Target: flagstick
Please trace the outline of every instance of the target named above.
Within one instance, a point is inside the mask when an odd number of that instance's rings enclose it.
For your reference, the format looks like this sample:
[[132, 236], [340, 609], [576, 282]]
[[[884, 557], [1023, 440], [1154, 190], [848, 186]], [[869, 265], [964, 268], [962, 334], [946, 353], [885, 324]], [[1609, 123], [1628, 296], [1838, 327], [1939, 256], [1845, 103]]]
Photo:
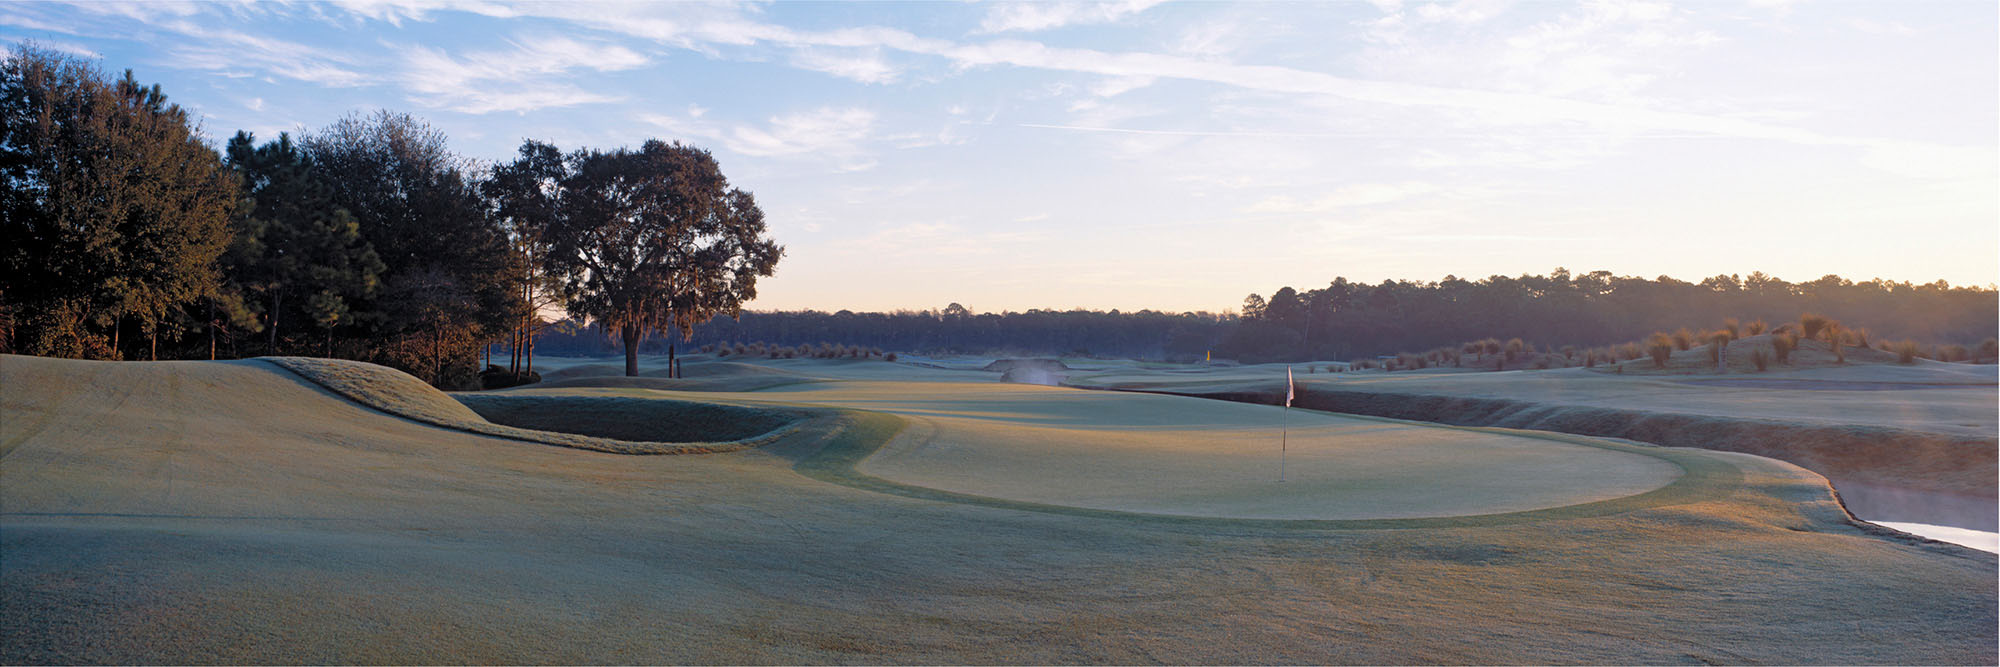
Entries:
[[1295, 385], [1291, 368], [1287, 366], [1287, 391], [1284, 402], [1284, 410], [1281, 417], [1281, 435], [1280, 484], [1285, 480], [1285, 457], [1288, 446], [1288, 423], [1289, 409], [1295, 397]]

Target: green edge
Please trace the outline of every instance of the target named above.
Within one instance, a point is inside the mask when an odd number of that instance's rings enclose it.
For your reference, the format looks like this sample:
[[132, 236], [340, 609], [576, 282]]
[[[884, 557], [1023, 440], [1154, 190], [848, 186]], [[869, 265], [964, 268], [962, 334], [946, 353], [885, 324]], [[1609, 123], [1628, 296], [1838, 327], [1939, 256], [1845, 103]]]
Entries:
[[940, 490], [892, 481], [860, 472], [856, 466], [881, 448], [908, 425], [905, 419], [891, 414], [857, 410], [842, 410], [844, 423], [817, 449], [795, 462], [794, 471], [813, 479], [863, 490], [926, 500], [1083, 517], [1135, 521], [1188, 527], [1296, 530], [1365, 530], [1476, 527], [1605, 516], [1656, 507], [1716, 499], [1736, 491], [1743, 482], [1742, 472], [1730, 463], [1695, 451], [1623, 443], [1566, 434], [1485, 427], [1443, 425], [1370, 416], [1328, 413], [1361, 420], [1527, 437], [1642, 455], [1666, 461], [1682, 469], [1683, 475], [1663, 487], [1631, 496], [1552, 508], [1490, 514], [1444, 517], [1371, 519], [1248, 519], [1203, 517], [1119, 511], [1029, 502]]

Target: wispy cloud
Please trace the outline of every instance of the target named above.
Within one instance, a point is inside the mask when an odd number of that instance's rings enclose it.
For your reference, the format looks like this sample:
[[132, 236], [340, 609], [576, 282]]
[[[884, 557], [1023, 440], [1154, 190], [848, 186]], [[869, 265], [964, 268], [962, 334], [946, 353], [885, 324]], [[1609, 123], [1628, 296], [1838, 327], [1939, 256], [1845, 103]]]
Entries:
[[1113, 22], [1144, 11], [1164, 0], [1123, 0], [1088, 2], [1069, 1], [1051, 2], [999, 2], [991, 5], [979, 28], [981, 33], [995, 33], [1015, 31], [1039, 31], [1074, 25], [1097, 24]]
[[374, 82], [376, 77], [362, 73], [357, 65], [359, 59], [351, 54], [317, 48], [295, 42], [230, 30], [211, 28], [193, 20], [175, 19], [157, 25], [191, 39], [179, 40], [166, 47], [165, 61], [176, 67], [213, 71], [227, 75], [246, 72], [336, 87], [358, 86]]
[[622, 99], [617, 96], [596, 93], [558, 79], [572, 70], [614, 71], [631, 69], [647, 63], [647, 57], [622, 46], [584, 42], [564, 37], [515, 39], [510, 50], [471, 52], [457, 57], [435, 48], [415, 46], [399, 49], [405, 68], [400, 80], [413, 101], [429, 106], [474, 114], [508, 111], [522, 112], [545, 108], [610, 102]]
[[733, 152], [756, 157], [801, 158], [829, 162], [839, 171], [858, 171], [872, 168], [877, 163], [867, 150], [876, 122], [876, 114], [866, 109], [824, 107], [769, 117], [763, 126], [719, 123], [702, 120], [703, 111], [694, 107], [686, 117], [654, 113], [639, 114], [639, 119], [669, 132], [684, 136], [717, 141]]
[[887, 61], [878, 48], [835, 50], [808, 47], [795, 50], [789, 62], [794, 66], [868, 84], [883, 84], [895, 81], [901, 72]]

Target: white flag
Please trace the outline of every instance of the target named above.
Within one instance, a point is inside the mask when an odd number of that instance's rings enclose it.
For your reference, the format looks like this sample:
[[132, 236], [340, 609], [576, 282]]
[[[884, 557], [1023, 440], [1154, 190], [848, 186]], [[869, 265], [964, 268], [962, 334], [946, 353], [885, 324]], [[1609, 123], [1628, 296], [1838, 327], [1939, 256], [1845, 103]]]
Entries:
[[1295, 386], [1292, 373], [1292, 369], [1288, 366], [1287, 371], [1287, 393], [1285, 403], [1285, 407], [1290, 407], [1295, 397]]

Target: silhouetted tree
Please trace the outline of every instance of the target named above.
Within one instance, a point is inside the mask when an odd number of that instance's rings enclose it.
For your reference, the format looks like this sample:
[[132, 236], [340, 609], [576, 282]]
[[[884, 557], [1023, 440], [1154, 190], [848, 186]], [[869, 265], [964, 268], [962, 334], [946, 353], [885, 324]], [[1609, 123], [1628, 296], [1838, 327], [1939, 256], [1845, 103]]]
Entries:
[[[251, 134], [238, 131], [225, 148], [229, 164], [240, 177], [247, 201], [238, 214], [235, 237], [224, 259], [227, 290], [242, 297], [262, 315], [268, 336], [267, 352], [277, 354], [282, 322], [290, 315], [312, 323], [321, 332], [324, 342], [322, 354], [331, 355], [331, 341], [336, 326], [355, 323], [354, 303], [374, 297], [384, 266], [369, 243], [362, 239], [356, 219], [333, 202], [331, 185], [287, 135], [257, 147]], [[293, 296], [291, 310], [286, 309], [286, 296]]]
[[637, 376], [637, 348], [645, 332], [676, 328], [686, 337], [694, 325], [720, 314], [733, 316], [756, 295], [756, 279], [773, 273], [783, 249], [765, 236], [764, 216], [749, 193], [730, 187], [710, 153], [697, 148], [652, 140], [638, 150], [590, 151], [579, 158], [573, 175], [563, 183], [565, 205], [550, 266], [564, 279], [572, 312], [616, 330], [625, 346], [627, 376]]
[[504, 231], [517, 260], [511, 267], [518, 296], [526, 305], [511, 334], [509, 371], [517, 377], [533, 371], [533, 346], [537, 333], [550, 324], [541, 318], [543, 310], [560, 309], [566, 306], [559, 279], [545, 269], [555, 243], [554, 232], [564, 208], [562, 183], [570, 176], [577, 156], [565, 156], [553, 145], [528, 139], [519, 149], [518, 157], [512, 162], [495, 167], [490, 178], [481, 184], [481, 192], [491, 203], [496, 220]]
[[406, 114], [385, 111], [369, 116], [352, 115], [305, 136], [302, 143], [315, 168], [322, 169], [333, 190], [333, 204], [349, 211], [358, 223], [361, 237], [373, 247], [384, 266], [381, 296], [366, 303], [370, 359], [426, 374], [439, 386], [456, 387], [471, 383], [480, 344], [511, 330], [528, 306], [515, 289], [516, 258], [470, 175], [472, 164], [448, 150], [443, 133]]

